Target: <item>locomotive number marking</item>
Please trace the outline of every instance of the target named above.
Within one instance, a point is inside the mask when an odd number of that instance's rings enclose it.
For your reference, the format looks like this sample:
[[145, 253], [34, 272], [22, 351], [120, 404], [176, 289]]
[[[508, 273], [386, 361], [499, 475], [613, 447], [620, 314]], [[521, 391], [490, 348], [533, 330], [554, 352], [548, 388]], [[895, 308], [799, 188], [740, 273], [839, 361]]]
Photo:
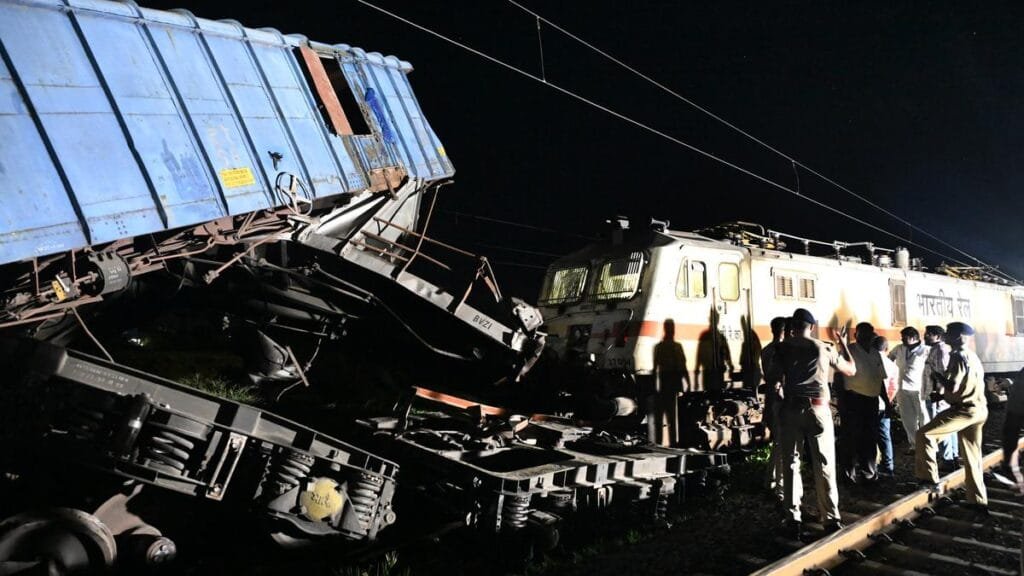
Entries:
[[606, 358], [605, 364], [609, 368], [614, 368], [633, 369], [633, 358]]

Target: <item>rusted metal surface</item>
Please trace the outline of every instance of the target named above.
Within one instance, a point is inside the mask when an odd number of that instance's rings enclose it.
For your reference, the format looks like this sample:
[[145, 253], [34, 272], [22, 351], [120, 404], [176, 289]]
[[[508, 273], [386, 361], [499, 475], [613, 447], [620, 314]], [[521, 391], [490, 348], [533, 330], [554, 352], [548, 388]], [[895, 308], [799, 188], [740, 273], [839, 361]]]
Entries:
[[386, 190], [393, 190], [399, 187], [407, 175], [407, 173], [403, 168], [395, 166], [381, 168], [368, 171], [370, 185], [368, 189], [374, 192]]
[[351, 125], [342, 108], [340, 102], [327, 74], [319, 55], [307, 46], [300, 46], [299, 51], [303, 64], [313, 83], [318, 103], [323, 106], [329, 120], [329, 126], [336, 135], [352, 135], [353, 133]]
[[502, 416], [507, 415], [507, 411], [503, 408], [491, 406], [470, 400], [461, 397], [440, 392], [421, 387], [414, 387], [416, 396], [422, 398], [440, 403], [460, 409], [473, 410], [478, 410], [481, 414], [485, 414], [495, 416]]

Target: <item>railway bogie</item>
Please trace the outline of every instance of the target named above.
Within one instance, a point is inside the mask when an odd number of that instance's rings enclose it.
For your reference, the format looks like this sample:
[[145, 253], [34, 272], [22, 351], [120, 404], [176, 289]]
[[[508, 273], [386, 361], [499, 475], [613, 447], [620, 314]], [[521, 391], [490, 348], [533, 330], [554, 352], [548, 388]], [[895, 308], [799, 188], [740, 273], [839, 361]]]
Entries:
[[[670, 505], [683, 501], [688, 483], [698, 488], [710, 479], [722, 479], [729, 471], [724, 454], [709, 451], [652, 446], [639, 438], [616, 436], [559, 419], [510, 415], [490, 407], [472, 406], [447, 417], [417, 416], [402, 424], [390, 418], [364, 420], [379, 448], [393, 455], [403, 468], [403, 478], [415, 486], [435, 488], [419, 492], [419, 497], [427, 497], [444, 512], [440, 515], [495, 535], [525, 532], [550, 542], [562, 520], [581, 514], [600, 512], [613, 507], [632, 508], [648, 519], [663, 518]], [[497, 413], [481, 416], [481, 407]], [[435, 485], [438, 478], [444, 478], [443, 486]]]
[[[4, 351], [25, 360], [10, 367], [22, 373], [25, 390], [40, 408], [42, 437], [23, 439], [37, 448], [40, 459], [95, 469], [125, 478], [131, 484], [147, 485], [251, 512], [267, 524], [268, 530], [296, 542], [332, 535], [355, 542], [375, 540], [379, 532], [396, 521], [391, 502], [399, 467], [393, 462], [263, 410], [221, 398], [141, 372], [48, 344], [20, 341]], [[6, 413], [5, 418], [18, 419], [16, 414]]]

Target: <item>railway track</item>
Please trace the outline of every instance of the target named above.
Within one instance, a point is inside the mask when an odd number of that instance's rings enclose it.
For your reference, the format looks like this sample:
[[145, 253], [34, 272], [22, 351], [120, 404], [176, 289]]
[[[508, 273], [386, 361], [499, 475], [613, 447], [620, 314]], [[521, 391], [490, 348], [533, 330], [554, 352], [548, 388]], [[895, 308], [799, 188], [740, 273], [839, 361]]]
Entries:
[[896, 501], [887, 504], [856, 498], [843, 502], [843, 516], [848, 525], [842, 530], [796, 550], [791, 554], [754, 572], [750, 576], [776, 576], [860, 574], [881, 574], [905, 576], [986, 574], [1002, 576], [1014, 576], [1024, 573], [1024, 560], [1021, 536], [1024, 501], [1018, 493], [995, 480], [990, 471], [1002, 462], [1002, 450], [994, 450], [983, 458], [990, 509], [986, 515], [964, 505], [962, 488], [966, 473], [960, 469], [942, 478], [939, 490], [920, 489], [899, 497]]

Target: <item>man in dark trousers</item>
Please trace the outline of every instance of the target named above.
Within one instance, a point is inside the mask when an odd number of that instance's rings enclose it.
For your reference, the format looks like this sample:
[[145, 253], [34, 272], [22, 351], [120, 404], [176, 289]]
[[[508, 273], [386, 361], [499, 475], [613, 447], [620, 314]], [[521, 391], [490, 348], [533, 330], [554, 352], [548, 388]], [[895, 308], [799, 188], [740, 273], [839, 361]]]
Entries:
[[856, 374], [843, 378], [844, 386], [840, 398], [841, 478], [850, 483], [862, 481], [873, 481], [877, 479], [877, 447], [879, 431], [879, 398], [883, 396], [884, 369], [881, 358], [873, 344], [875, 334], [873, 326], [865, 321], [855, 327], [855, 343], [850, 346], [849, 351], [857, 367]]
[[1003, 460], [996, 478], [1002, 482], [1017, 486], [1020, 490], [1024, 477], [1021, 472], [1018, 447], [1024, 427], [1024, 368], [1015, 377], [1009, 389], [1004, 424], [1002, 432], [1002, 442]]
[[674, 320], [670, 318], [663, 322], [664, 337], [654, 348], [654, 369], [656, 376], [656, 387], [655, 407], [653, 417], [653, 441], [662, 446], [675, 446], [679, 443], [678, 411], [679, 395], [684, 389], [683, 384], [687, 379], [685, 354], [680, 343], [675, 340], [675, 329]]
[[782, 426], [781, 450], [785, 460], [784, 481], [786, 516], [785, 528], [791, 538], [799, 539], [801, 530], [801, 504], [803, 493], [798, 448], [805, 440], [809, 447], [820, 518], [828, 533], [841, 528], [835, 462], [835, 439], [830, 402], [829, 379], [832, 368], [849, 377], [857, 373], [856, 366], [847, 347], [845, 328], [838, 330], [839, 352], [834, 345], [817, 340], [811, 336], [816, 320], [808, 310], [800, 308], [795, 311], [790, 321], [795, 335], [779, 344], [771, 369], [771, 381], [783, 381], [781, 418]]
[[781, 409], [781, 382], [772, 381], [770, 377], [771, 369], [777, 351], [784, 338], [789, 319], [784, 317], [776, 317], [771, 321], [772, 341], [763, 347], [761, 354], [761, 364], [766, 383], [765, 396], [767, 423], [771, 438], [771, 453], [769, 461], [768, 483], [776, 502], [782, 502], [784, 497], [783, 486], [783, 460], [780, 448], [781, 427], [779, 419], [779, 413]]

